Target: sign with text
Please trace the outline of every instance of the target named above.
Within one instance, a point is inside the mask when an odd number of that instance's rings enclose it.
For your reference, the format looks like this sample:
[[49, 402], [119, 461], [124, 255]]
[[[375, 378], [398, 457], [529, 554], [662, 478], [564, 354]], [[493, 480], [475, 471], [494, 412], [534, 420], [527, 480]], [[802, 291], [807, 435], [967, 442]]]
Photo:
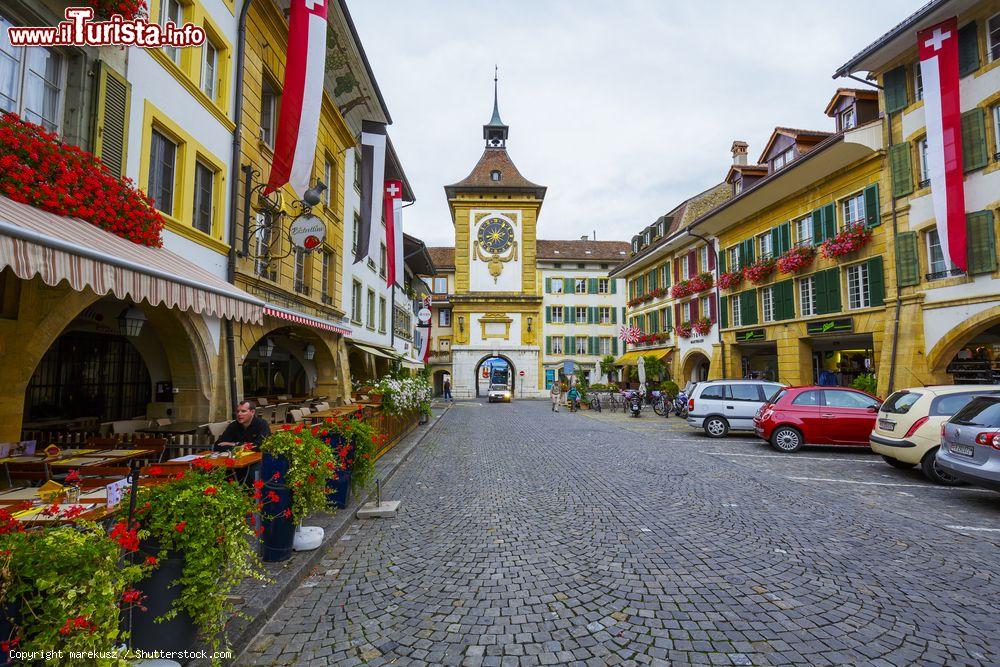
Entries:
[[837, 334], [853, 332], [853, 320], [850, 318], [838, 319], [813, 322], [807, 322], [807, 334], [812, 335]]
[[743, 342], [762, 341], [766, 339], [765, 331], [762, 327], [758, 329], [743, 330], [735, 333], [735, 342]]
[[289, 235], [293, 244], [297, 248], [301, 248], [307, 250], [312, 250], [316, 248], [325, 241], [326, 235], [326, 225], [324, 221], [313, 215], [307, 214], [294, 219], [289, 228]]
[[110, 484], [106, 487], [107, 497], [106, 503], [108, 508], [115, 508], [121, 501], [129, 488], [131, 478], [127, 477]]

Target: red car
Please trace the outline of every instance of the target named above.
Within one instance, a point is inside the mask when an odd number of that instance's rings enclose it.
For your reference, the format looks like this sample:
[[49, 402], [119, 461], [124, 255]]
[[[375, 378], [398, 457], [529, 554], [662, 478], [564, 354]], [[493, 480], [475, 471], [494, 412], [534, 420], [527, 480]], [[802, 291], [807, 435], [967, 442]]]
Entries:
[[784, 388], [760, 408], [754, 419], [755, 432], [758, 436], [768, 440], [775, 449], [784, 452], [796, 452], [803, 444], [869, 446], [869, 436], [874, 428], [881, 401], [876, 397], [858, 390], [840, 387], [818, 386]]

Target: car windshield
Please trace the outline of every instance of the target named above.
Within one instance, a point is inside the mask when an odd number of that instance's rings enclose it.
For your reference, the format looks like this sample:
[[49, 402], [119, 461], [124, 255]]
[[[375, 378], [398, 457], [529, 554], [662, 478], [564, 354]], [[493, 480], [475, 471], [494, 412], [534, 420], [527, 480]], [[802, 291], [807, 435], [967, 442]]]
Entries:
[[889, 397], [882, 406], [881, 411], [894, 414], [906, 414], [912, 407], [923, 395], [916, 392], [898, 391], [889, 396]]
[[961, 425], [985, 427], [995, 427], [1000, 426], [1000, 401], [983, 397], [979, 397], [974, 399], [950, 420], [953, 423]]

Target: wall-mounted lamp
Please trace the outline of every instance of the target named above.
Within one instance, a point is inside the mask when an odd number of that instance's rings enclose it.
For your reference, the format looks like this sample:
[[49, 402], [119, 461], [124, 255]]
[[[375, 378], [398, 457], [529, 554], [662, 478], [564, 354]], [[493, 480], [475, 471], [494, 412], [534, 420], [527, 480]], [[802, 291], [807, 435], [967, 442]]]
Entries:
[[273, 341], [269, 338], [265, 338], [258, 347], [258, 354], [260, 358], [270, 358], [275, 347]]
[[119, 332], [129, 337], [138, 337], [147, 318], [142, 310], [137, 305], [132, 305], [121, 313], [118, 318]]
[[458, 317], [458, 322], [459, 332], [464, 332], [464, 316], [459, 315], [461, 316]]
[[532, 317], [528, 317], [527, 320], [527, 333], [531, 333], [532, 329], [533, 319]]
[[310, 360], [314, 359], [315, 351], [315, 347], [311, 343], [307, 343], [303, 351], [305, 359]]

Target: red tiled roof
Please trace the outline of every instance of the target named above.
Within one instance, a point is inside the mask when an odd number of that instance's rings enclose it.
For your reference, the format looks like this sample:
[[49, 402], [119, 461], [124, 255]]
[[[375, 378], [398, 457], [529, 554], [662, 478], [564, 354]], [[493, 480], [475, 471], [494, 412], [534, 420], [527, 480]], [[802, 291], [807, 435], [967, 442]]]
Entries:
[[[445, 186], [447, 196], [451, 197], [457, 192], [464, 190], [493, 190], [499, 192], [530, 192], [540, 199], [544, 197], [546, 187], [531, 182], [522, 176], [511, 160], [505, 148], [499, 148], [487, 147], [479, 161], [467, 177], [456, 183]], [[493, 180], [491, 176], [493, 171], [500, 171], [500, 181]]]
[[630, 246], [627, 242], [621, 241], [565, 240], [543, 240], [539, 239], [536, 245], [537, 259], [546, 259], [601, 260], [619, 262], [626, 259]]
[[430, 255], [435, 268], [438, 269], [455, 269], [455, 260], [454, 262], [455, 251], [453, 247], [428, 247], [427, 250]]

